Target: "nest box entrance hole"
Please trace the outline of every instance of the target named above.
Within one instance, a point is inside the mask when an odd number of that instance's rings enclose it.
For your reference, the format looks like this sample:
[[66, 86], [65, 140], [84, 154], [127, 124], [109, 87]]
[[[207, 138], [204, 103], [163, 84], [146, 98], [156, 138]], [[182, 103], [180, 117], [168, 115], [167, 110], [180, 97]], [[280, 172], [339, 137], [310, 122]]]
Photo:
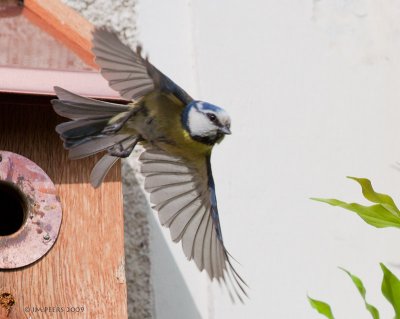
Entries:
[[25, 223], [27, 218], [27, 203], [25, 197], [19, 189], [11, 183], [6, 181], [0, 181], [0, 236], [8, 236], [13, 234], [19, 231]]

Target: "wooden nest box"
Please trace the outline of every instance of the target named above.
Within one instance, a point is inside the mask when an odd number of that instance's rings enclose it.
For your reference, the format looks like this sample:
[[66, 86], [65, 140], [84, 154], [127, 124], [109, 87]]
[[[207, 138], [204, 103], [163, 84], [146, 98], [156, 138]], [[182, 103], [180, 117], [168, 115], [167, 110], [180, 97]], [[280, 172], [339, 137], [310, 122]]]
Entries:
[[101, 187], [94, 189], [89, 182], [90, 173], [98, 157], [74, 161], [69, 160], [54, 127], [63, 120], [52, 109], [50, 100], [54, 98], [53, 86], [57, 85], [82, 95], [105, 99], [118, 99], [118, 95], [111, 90], [96, 70], [91, 51], [91, 24], [75, 12], [58, 1], [26, 0], [23, 5], [18, 1], [0, 1], [0, 318], [64, 318], [127, 318], [125, 273], [124, 268], [123, 208], [121, 178], [119, 164], [113, 167]]

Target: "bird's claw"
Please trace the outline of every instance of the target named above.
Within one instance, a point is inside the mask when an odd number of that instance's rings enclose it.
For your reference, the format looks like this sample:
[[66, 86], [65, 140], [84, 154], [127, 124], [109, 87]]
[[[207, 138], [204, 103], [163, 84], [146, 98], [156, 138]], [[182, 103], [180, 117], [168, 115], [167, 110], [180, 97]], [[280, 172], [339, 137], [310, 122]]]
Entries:
[[124, 158], [128, 157], [131, 153], [133, 149], [132, 147], [129, 147], [126, 149], [123, 148], [122, 144], [117, 144], [108, 150], [108, 153], [112, 156], [121, 157], [119, 158]]
[[137, 142], [141, 140], [141, 139], [140, 135], [139, 137], [135, 138], [133, 142], [126, 148], [120, 143], [114, 145], [110, 148], [107, 150], [110, 155], [122, 158], [126, 158], [127, 157], [131, 154], [137, 143]]

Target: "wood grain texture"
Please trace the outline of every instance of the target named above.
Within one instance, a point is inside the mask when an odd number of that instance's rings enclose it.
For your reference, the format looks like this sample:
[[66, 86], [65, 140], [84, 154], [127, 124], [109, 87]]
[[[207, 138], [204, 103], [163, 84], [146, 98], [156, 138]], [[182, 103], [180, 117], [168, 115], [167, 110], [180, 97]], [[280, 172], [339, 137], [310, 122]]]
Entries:
[[1, 308], [0, 309], [0, 319], [9, 319], [8, 314], [8, 313], [5, 309]]
[[88, 71], [93, 69], [88, 66], [71, 50], [58, 40], [27, 19], [25, 15], [20, 15], [12, 17], [6, 17], [0, 18], [0, 48], [5, 48], [0, 51], [0, 65], [5, 66], [23, 68], [46, 69], [57, 70], [80, 71], [84, 70]]
[[98, 68], [94, 61], [94, 57], [91, 51], [91, 44], [93, 25], [78, 13], [58, 0], [25, 0], [23, 14], [31, 21], [39, 26], [44, 30], [63, 43], [67, 46], [89, 65], [97, 69]]
[[[96, 190], [91, 187], [88, 180], [92, 168], [95, 162], [93, 158], [76, 161], [69, 160], [60, 140], [53, 127], [62, 120], [51, 109], [48, 97], [22, 97], [0, 94], [0, 149], [14, 152], [22, 155], [37, 163], [48, 174], [55, 184], [60, 197], [63, 209], [63, 219], [60, 234], [54, 247], [47, 255], [36, 263], [23, 269], [8, 271], [0, 271], [0, 290], [10, 291], [16, 299], [16, 303], [9, 317], [13, 319], [30, 318], [61, 318], [66, 319], [75, 318], [127, 318], [125, 273], [123, 269], [124, 257], [123, 218], [122, 195], [120, 177], [120, 166], [116, 165], [110, 172], [103, 186]], [[84, 311], [80, 313], [67, 312], [67, 307], [84, 307]], [[24, 312], [24, 307], [42, 307], [41, 311], [30, 313]], [[51, 309], [44, 311], [44, 307], [56, 307]]]

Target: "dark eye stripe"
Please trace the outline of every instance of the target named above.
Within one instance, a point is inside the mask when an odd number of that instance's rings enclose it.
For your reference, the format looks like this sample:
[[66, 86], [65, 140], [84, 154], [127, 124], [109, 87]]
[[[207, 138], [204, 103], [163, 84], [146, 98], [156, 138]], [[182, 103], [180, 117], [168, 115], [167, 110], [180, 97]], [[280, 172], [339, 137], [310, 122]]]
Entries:
[[216, 115], [212, 113], [207, 113], [207, 117], [211, 120], [209, 121], [215, 122], [217, 119]]
[[212, 113], [206, 113], [206, 114], [210, 121], [216, 125], [216, 126], [221, 127], [223, 126], [220, 122], [216, 115]]

